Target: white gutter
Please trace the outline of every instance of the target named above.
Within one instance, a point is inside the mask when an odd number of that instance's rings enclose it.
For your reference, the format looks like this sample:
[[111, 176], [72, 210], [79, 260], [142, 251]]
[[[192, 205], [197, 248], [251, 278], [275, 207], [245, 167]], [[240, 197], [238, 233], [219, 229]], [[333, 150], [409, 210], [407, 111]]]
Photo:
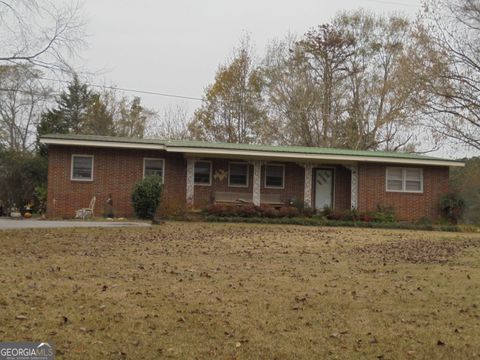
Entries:
[[115, 148], [141, 149], [167, 150], [164, 144], [133, 143], [126, 142], [108, 141], [86, 140], [74, 140], [45, 138], [41, 138], [39, 143], [50, 145], [80, 146], [100, 147]]

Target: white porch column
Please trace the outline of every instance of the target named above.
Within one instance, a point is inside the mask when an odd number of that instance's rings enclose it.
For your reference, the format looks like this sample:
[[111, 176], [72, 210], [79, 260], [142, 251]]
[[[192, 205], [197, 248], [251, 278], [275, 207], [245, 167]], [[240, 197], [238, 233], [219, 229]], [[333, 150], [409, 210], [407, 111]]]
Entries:
[[305, 206], [312, 207], [312, 173], [313, 165], [308, 163], [303, 165], [305, 169], [304, 194], [304, 200]]
[[253, 177], [253, 204], [256, 206], [260, 206], [261, 198], [261, 168], [262, 162], [259, 160], [254, 160], [252, 163], [254, 168]]
[[192, 158], [187, 158], [187, 166], [186, 187], [186, 202], [187, 208], [192, 208], [194, 204], [194, 168], [195, 160]]
[[358, 209], [358, 166], [356, 165], [348, 165], [350, 166], [346, 166], [350, 169], [351, 173], [351, 209], [354, 210]]

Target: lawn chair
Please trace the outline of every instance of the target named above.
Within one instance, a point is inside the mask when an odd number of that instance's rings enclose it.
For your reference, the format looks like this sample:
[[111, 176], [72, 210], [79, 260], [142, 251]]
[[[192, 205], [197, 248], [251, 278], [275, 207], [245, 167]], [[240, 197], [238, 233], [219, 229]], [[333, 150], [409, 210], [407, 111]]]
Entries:
[[96, 198], [94, 195], [93, 198], [91, 200], [88, 208], [84, 208], [77, 210], [76, 209], [76, 214], [75, 218], [80, 218], [83, 220], [85, 220], [87, 218], [92, 218], [94, 213], [94, 208], [96, 200]]

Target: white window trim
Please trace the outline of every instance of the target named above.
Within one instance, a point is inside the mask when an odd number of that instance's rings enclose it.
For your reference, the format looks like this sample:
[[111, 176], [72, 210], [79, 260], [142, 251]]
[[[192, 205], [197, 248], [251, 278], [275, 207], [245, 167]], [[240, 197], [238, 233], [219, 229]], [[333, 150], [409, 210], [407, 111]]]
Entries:
[[162, 183], [164, 183], [165, 171], [165, 159], [163, 158], [144, 158], [143, 161], [143, 178], [145, 178], [145, 162], [148, 160], [157, 160], [155, 161], [161, 160], [162, 162], [162, 178], [161, 176]]
[[[386, 170], [385, 182], [385, 186], [386, 192], [407, 193], [423, 193], [424, 191], [424, 185], [423, 168], [405, 167], [387, 167]], [[421, 189], [419, 190], [406, 190], [406, 170], [408, 169], [419, 169], [420, 171], [420, 185]], [[398, 168], [402, 169], [402, 189], [400, 190], [392, 190], [388, 189], [388, 175], [389, 169], [395, 169], [393, 168], [398, 169]]]
[[196, 183], [195, 180], [194, 180], [194, 185], [197, 186], [211, 186], [212, 184], [212, 174], [213, 164], [211, 160], [195, 160], [194, 163], [194, 179], [195, 179], [195, 166], [197, 162], [204, 163], [209, 163], [210, 165], [209, 183]]
[[[245, 162], [229, 162], [228, 167], [228, 187], [243, 188], [248, 188], [249, 186], [249, 175], [250, 167], [249, 163]], [[231, 185], [230, 182], [230, 168], [231, 164], [239, 164], [246, 165], [247, 169], [246, 180], [246, 185]]]
[[[284, 189], [285, 187], [285, 164], [280, 164], [272, 163], [268, 164], [268, 162], [264, 167], [264, 188], [269, 189]], [[270, 166], [282, 167], [282, 186], [267, 186], [267, 181], [266, 183], [267, 177], [267, 167]]]
[[[70, 179], [71, 181], [88, 182], [92, 182], [94, 177], [94, 155], [82, 154], [72, 154], [71, 157], [71, 166]], [[92, 159], [92, 163], [91, 176], [89, 179], [78, 179], [73, 177], [74, 161], [74, 157], [81, 157], [90, 158]]]

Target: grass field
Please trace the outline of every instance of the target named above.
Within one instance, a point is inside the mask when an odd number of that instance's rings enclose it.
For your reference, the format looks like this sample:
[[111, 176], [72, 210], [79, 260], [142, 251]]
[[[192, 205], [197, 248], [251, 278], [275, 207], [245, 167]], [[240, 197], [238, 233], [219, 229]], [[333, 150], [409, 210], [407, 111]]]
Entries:
[[465, 359], [480, 358], [480, 235], [410, 231], [239, 224], [215, 224], [171, 222], [156, 227], [137, 229], [77, 229], [0, 231], [0, 341], [32, 340], [54, 342], [58, 359], [310, 359], [319, 358], [358, 359]]

